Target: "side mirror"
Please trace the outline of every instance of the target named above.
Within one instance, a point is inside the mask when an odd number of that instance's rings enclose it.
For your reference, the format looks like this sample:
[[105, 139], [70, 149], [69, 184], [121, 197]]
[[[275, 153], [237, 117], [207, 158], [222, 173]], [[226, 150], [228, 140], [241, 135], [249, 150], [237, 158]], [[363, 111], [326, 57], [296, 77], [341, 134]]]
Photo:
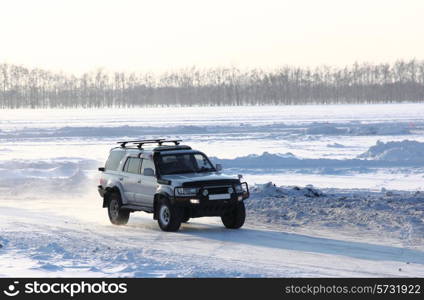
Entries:
[[146, 168], [145, 170], [144, 168], [143, 175], [146, 176], [154, 176], [154, 170], [151, 168]]
[[223, 168], [221, 164], [216, 164], [216, 167], [215, 167], [218, 172], [221, 171], [222, 171]]
[[98, 171], [103, 172], [105, 171], [105, 168], [104, 167], [100, 167], [99, 166]]

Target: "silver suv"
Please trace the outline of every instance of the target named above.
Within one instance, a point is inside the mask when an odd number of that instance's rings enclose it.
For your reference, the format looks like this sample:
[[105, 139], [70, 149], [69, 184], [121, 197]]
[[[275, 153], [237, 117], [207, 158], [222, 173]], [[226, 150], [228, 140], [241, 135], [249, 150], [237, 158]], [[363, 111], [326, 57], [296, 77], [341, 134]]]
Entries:
[[[241, 174], [237, 179], [220, 174], [221, 165], [213, 165], [205, 154], [185, 145], [180, 145], [181, 140], [171, 140], [159, 139], [154, 140], [123, 141], [119, 142], [120, 146], [111, 149], [108, 159], [104, 167], [98, 169], [102, 172], [98, 189], [100, 195], [103, 199], [103, 207], [107, 208], [111, 223], [118, 225], [127, 223], [131, 212], [140, 211], [153, 213], [153, 218], [158, 221], [160, 228], [165, 231], [177, 231], [182, 222], [188, 222], [190, 218], [208, 216], [220, 216], [226, 228], [239, 229], [245, 222], [245, 207], [243, 201], [249, 197], [249, 190], [246, 182], [240, 182]], [[156, 144], [148, 149], [142, 147], [147, 144]]]

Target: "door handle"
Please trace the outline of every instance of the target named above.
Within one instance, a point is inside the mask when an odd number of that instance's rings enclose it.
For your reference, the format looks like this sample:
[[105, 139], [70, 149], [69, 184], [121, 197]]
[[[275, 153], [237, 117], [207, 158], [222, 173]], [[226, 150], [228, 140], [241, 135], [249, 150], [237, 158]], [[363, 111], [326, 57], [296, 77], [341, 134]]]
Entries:
[[120, 177], [119, 180], [122, 181], [123, 179], [123, 177]]
[[141, 183], [141, 180], [138, 180], [137, 183]]

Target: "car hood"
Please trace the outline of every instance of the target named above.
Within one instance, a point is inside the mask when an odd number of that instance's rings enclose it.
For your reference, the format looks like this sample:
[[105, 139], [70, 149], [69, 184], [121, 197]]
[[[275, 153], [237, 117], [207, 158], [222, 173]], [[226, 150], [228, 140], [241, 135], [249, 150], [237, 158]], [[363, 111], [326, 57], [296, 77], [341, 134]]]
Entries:
[[224, 175], [220, 173], [214, 172], [210, 172], [206, 173], [195, 173], [179, 174], [165, 175], [161, 176], [161, 178], [166, 180], [170, 180], [174, 186], [179, 185], [183, 185], [181, 184], [191, 182], [208, 181], [218, 181], [225, 180], [232, 181], [237, 180], [238, 182], [238, 179], [233, 177]]

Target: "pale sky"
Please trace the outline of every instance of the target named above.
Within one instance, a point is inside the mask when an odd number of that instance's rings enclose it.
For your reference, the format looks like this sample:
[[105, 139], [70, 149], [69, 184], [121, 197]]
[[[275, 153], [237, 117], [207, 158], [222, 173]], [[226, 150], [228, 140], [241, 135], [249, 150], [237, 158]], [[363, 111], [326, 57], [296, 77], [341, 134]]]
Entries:
[[151, 0], [147, 1], [113, 0], [0, 0], [0, 63], [5, 62], [68, 72], [81, 73], [101, 67], [115, 71], [161, 71], [193, 66], [206, 67], [225, 66], [274, 68], [282, 65], [313, 66], [324, 64], [339, 66], [349, 65], [355, 62], [392, 62], [398, 59], [424, 59], [424, 0], [349, 0], [251, 0]]

